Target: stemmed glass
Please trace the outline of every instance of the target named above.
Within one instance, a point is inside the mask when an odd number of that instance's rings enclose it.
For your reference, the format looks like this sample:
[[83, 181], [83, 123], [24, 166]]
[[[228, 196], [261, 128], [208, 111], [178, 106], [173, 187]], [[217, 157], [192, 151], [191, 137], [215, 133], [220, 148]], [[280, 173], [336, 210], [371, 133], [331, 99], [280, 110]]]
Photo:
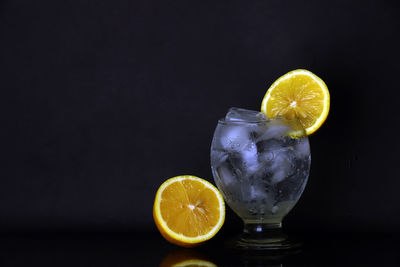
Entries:
[[[259, 114], [244, 114], [249, 111], [233, 108], [226, 118], [219, 120], [215, 130], [211, 147], [211, 167], [215, 182], [229, 207], [244, 221], [244, 229], [242, 234], [234, 241], [233, 245], [238, 248], [251, 249], [288, 249], [299, 245], [290, 241], [281, 231], [282, 220], [295, 205], [299, 199], [306, 185], [308, 179], [311, 161], [309, 142], [301, 126], [294, 121], [288, 121], [280, 118], [276, 119], [267, 119]], [[232, 117], [228, 117], [230, 113], [235, 113]], [[234, 118], [239, 114], [240, 119]]]

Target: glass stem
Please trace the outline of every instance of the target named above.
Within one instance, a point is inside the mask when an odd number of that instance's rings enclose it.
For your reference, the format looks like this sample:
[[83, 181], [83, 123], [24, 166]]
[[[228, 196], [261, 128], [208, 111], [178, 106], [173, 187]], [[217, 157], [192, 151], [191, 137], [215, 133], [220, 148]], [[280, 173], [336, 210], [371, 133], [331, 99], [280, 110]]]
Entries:
[[241, 239], [243, 240], [255, 242], [259, 241], [260, 242], [264, 242], [267, 240], [270, 242], [277, 242], [286, 239], [286, 235], [282, 234], [282, 222], [272, 223], [246, 223], [245, 221], [242, 237]]

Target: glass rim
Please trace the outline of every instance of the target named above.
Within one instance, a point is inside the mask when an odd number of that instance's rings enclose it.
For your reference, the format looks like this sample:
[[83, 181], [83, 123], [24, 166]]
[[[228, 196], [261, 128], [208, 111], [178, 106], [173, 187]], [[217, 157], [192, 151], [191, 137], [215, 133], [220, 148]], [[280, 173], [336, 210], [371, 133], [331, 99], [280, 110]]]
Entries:
[[278, 125], [282, 123], [292, 129], [293, 136], [300, 137], [307, 136], [305, 129], [304, 129], [300, 123], [300, 122], [293, 124], [292, 125], [293, 121], [287, 120], [281, 117], [276, 117], [278, 118], [269, 118], [265, 120], [261, 121], [235, 121], [227, 120], [224, 118], [219, 119], [217, 125], [237, 126], [248, 127], [255, 127], [263, 125], [264, 126], [269, 127], [273, 127], [274, 123], [278, 123]]
[[257, 125], [267, 123], [272, 121], [269, 119], [261, 121], [235, 121], [227, 120], [224, 118], [222, 118], [218, 120], [218, 124], [234, 124], [243, 125], [250, 124]]
[[242, 121], [236, 120], [238, 121], [230, 120], [226, 120], [224, 116], [223, 118], [222, 118], [218, 120], [218, 124], [236, 124], [243, 125], [250, 124], [257, 125], [274, 122], [281, 122], [285, 121], [284, 119], [280, 117], [274, 118], [268, 118], [264, 120], [260, 121], [252, 121], [250, 120], [246, 121]]

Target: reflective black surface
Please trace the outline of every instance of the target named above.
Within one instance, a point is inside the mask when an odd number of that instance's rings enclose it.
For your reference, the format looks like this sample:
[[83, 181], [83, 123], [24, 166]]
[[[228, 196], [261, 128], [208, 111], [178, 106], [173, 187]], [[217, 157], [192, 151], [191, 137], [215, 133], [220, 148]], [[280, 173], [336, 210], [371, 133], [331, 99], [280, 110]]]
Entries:
[[145, 266], [169, 266], [173, 263], [189, 259], [195, 259], [213, 263], [218, 266], [400, 266], [400, 258], [398, 254], [400, 250], [398, 234], [344, 233], [303, 233], [295, 236], [303, 242], [302, 248], [288, 255], [277, 253], [241, 251], [236, 251], [224, 248], [224, 243], [227, 238], [219, 235], [204, 245], [197, 248], [189, 249], [180, 248], [168, 243], [157, 232], [143, 232], [139, 233], [99, 233], [93, 234], [69, 233], [2, 234], [0, 238], [0, 266]]

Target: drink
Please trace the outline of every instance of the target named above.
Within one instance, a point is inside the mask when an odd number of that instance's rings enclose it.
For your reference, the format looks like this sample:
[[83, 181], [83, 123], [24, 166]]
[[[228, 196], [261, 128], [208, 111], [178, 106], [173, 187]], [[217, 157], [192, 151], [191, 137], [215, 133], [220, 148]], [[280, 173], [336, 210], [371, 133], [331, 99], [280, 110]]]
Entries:
[[[244, 220], [245, 226], [254, 225], [280, 228], [283, 217], [292, 209], [300, 197], [308, 179], [311, 160], [308, 138], [304, 133], [299, 135], [299, 126], [283, 119], [276, 119], [272, 120], [266, 119], [263, 113], [241, 109], [232, 108], [224, 119], [220, 120], [215, 131], [211, 149], [211, 163], [214, 179], [225, 200], [232, 210]], [[295, 138], [292, 133], [297, 133]]]

